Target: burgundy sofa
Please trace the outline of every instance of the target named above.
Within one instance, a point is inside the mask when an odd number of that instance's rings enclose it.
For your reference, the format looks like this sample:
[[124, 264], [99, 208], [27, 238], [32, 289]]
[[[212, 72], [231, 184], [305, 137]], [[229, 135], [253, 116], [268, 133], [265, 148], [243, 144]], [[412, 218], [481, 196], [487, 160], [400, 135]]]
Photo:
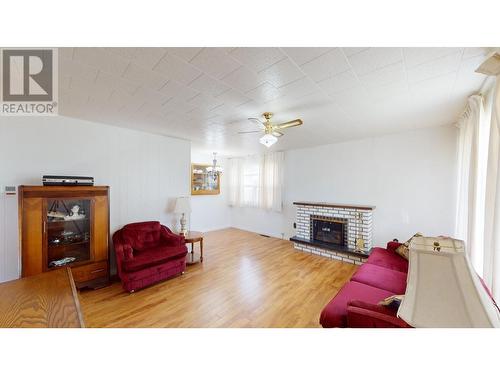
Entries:
[[324, 308], [320, 317], [320, 324], [326, 328], [341, 327], [364, 328], [406, 328], [411, 326], [396, 316], [396, 310], [385, 306], [379, 306], [378, 302], [387, 297], [397, 294], [404, 294], [406, 289], [406, 282], [409, 262], [394, 251], [401, 244], [397, 242], [388, 242], [387, 249], [381, 248], [374, 248], [367, 260], [356, 272], [348, 283], [343, 286], [337, 294]]
[[184, 272], [186, 265], [186, 258], [187, 250], [183, 236], [174, 234], [171, 230], [155, 221], [128, 224], [113, 234], [113, 243], [116, 255], [117, 270], [124, 289], [130, 292], [140, 289]]

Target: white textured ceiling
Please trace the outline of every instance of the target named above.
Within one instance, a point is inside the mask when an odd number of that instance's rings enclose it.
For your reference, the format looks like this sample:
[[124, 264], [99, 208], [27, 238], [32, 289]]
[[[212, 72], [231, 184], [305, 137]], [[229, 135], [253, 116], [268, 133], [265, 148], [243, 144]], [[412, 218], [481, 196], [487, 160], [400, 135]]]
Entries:
[[258, 116], [265, 111], [275, 112], [275, 121], [287, 121], [300, 117], [305, 122], [303, 126], [289, 129], [273, 148], [279, 150], [331, 143], [412, 129], [453, 123], [463, 108], [467, 97], [479, 89], [485, 77], [474, 72], [488, 52], [488, 48], [258, 48], [59, 48], [60, 115], [68, 116], [192, 140], [194, 148], [205, 152], [217, 151], [225, 155], [236, 155], [262, 151], [264, 147], [258, 143], [259, 134], [238, 135], [239, 131], [255, 130], [256, 126], [245, 119]]

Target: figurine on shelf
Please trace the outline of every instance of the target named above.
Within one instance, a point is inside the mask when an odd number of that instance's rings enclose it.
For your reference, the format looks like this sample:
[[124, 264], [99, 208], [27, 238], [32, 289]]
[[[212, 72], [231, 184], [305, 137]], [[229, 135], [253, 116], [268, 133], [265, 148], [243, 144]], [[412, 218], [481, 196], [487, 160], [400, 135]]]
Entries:
[[63, 266], [70, 263], [74, 262], [77, 259], [74, 257], [66, 257], [61, 259], [52, 261], [49, 263], [49, 267], [58, 267]]
[[74, 205], [71, 210], [71, 214], [69, 215], [64, 216], [64, 220], [69, 221], [76, 220], [80, 220], [85, 218], [85, 214], [79, 214], [80, 208], [78, 205]]

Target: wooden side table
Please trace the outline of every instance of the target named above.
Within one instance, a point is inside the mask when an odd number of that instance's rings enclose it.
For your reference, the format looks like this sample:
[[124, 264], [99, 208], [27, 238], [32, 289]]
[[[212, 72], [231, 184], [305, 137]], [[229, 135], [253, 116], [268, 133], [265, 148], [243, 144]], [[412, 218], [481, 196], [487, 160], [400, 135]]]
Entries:
[[[199, 262], [202, 263], [203, 261], [203, 233], [201, 232], [193, 231], [189, 231], [185, 236], [184, 234], [186, 244], [191, 244], [191, 252], [187, 257], [187, 264], [194, 264]], [[194, 248], [194, 244], [196, 243], [199, 242], [200, 252], [200, 256], [199, 258], [195, 257]]]

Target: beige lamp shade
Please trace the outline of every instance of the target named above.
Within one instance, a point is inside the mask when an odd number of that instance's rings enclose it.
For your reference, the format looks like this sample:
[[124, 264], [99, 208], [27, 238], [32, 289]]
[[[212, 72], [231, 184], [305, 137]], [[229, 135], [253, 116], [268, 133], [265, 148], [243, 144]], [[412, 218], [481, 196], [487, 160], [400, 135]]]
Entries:
[[414, 327], [440, 328], [449, 327], [473, 328], [488, 327], [500, 327], [500, 319], [498, 309], [484, 288], [479, 278], [474, 270], [466, 253], [463, 241], [448, 238], [424, 237], [416, 237], [410, 242], [409, 261], [409, 269], [405, 296], [398, 310], [398, 316]]
[[174, 212], [178, 214], [184, 214], [189, 213], [191, 212], [190, 197], [177, 197]]

